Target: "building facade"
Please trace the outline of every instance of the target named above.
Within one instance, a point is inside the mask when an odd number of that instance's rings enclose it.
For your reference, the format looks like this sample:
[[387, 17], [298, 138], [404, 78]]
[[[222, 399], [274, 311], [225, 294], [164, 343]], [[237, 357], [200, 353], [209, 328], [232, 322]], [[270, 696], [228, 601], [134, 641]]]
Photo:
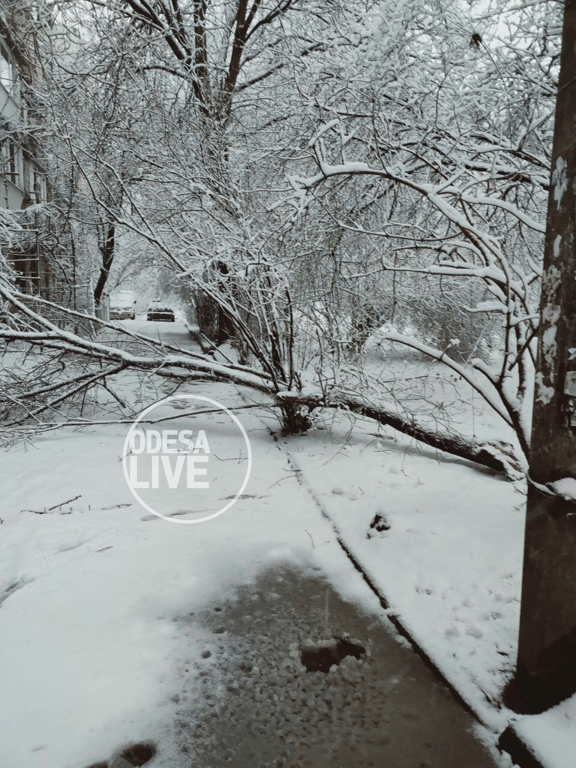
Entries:
[[29, 73], [32, 68], [10, 39], [9, 33], [0, 22], [0, 207], [10, 211], [23, 211], [30, 208], [28, 215], [22, 216], [20, 223], [25, 226], [19, 244], [12, 244], [3, 248], [9, 262], [16, 272], [18, 288], [23, 292], [50, 298], [51, 286], [50, 261], [41, 244], [41, 234], [44, 224], [42, 214], [29, 207], [46, 201], [46, 179], [34, 137], [25, 97], [26, 84], [22, 75], [24, 67]]

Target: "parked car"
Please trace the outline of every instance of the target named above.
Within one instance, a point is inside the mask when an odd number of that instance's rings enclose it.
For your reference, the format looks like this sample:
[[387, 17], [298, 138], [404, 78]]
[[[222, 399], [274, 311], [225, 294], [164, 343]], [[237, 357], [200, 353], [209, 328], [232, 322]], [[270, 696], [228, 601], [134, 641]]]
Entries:
[[154, 305], [148, 309], [147, 316], [147, 321], [166, 322], [175, 322], [175, 315], [174, 311], [170, 308]]
[[115, 307], [110, 309], [110, 320], [116, 320], [129, 319], [134, 320], [136, 315], [133, 307], [119, 308]]
[[134, 320], [136, 315], [136, 299], [131, 291], [122, 291], [112, 295], [110, 298], [110, 320], [116, 320], [129, 319]]

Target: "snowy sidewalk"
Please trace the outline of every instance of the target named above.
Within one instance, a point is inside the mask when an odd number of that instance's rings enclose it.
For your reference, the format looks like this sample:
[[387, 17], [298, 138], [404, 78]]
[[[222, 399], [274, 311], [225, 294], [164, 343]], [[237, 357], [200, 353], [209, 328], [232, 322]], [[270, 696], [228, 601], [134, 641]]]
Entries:
[[574, 768], [576, 749], [576, 695], [541, 715], [519, 716], [500, 704], [503, 689], [513, 673], [517, 650], [524, 527], [525, 491], [480, 468], [416, 445], [392, 430], [374, 431], [374, 423], [355, 421], [354, 430], [346, 417], [325, 424], [329, 429], [314, 430], [305, 439], [285, 438], [280, 443], [349, 553], [400, 626], [492, 734], [494, 742], [504, 733], [501, 745], [525, 768]]
[[[311, 558], [308, 562], [275, 565], [262, 571], [254, 583], [234, 591], [233, 596], [196, 616], [182, 619], [194, 631], [194, 621], [213, 629], [213, 638], [206, 646], [200, 668], [189, 669], [188, 676], [203, 689], [206, 706], [200, 716], [183, 700], [179, 716], [181, 749], [195, 752], [195, 767], [216, 768], [227, 765], [243, 768], [276, 766], [333, 768], [357, 766], [427, 766], [431, 768], [465, 765], [469, 768], [488, 768], [495, 765], [470, 730], [472, 721], [410, 647], [405, 647], [383, 619], [378, 601], [368, 597], [360, 585], [356, 599], [344, 601]], [[344, 554], [334, 556], [352, 584], [359, 581], [359, 574], [350, 573]]]
[[[202, 684], [192, 685], [187, 670], [198, 669], [214, 639], [213, 629], [189, 616], [238, 599], [238, 590], [251, 590], [259, 576], [286, 568], [322, 576], [337, 600], [344, 600], [375, 616], [382, 613], [378, 602], [336, 544], [334, 533], [255, 413], [245, 412], [241, 418], [250, 435], [255, 458], [252, 477], [243, 497], [229, 512], [205, 524], [190, 526], [173, 525], [148, 514], [137, 506], [125, 483], [121, 460], [125, 431], [122, 426], [90, 428], [79, 432], [66, 429], [39, 439], [31, 450], [20, 446], [5, 454], [0, 536], [0, 600], [0, 646], [4, 649], [0, 661], [0, 754], [5, 768], [82, 768], [107, 759], [131, 743], [153, 741], [159, 748], [150, 766], [188, 768], [194, 761], [182, 762], [180, 723], [183, 701], [189, 715], [206, 712]], [[239, 395], [224, 385], [211, 386], [209, 396], [229, 404]], [[224, 696], [227, 688], [212, 677], [214, 697]], [[214, 483], [215, 502], [226, 497], [225, 486]], [[217, 415], [202, 416], [217, 432]]]

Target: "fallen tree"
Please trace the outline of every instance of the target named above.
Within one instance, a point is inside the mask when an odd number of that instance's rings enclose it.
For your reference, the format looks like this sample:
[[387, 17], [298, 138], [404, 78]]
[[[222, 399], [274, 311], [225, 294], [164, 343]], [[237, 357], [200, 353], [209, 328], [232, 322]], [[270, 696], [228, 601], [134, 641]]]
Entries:
[[276, 401], [279, 406], [284, 408], [289, 404], [295, 407], [308, 409], [309, 413], [320, 408], [342, 409], [354, 414], [373, 420], [384, 426], [388, 426], [430, 447], [472, 462], [483, 465], [512, 479], [516, 479], [524, 473], [522, 463], [515, 454], [513, 447], [504, 441], [481, 443], [439, 428], [432, 429], [420, 422], [415, 415], [406, 416], [381, 404], [373, 404], [339, 394], [326, 398], [321, 395], [316, 397], [303, 394], [286, 392], [276, 394]]
[[[173, 345], [128, 329], [120, 324], [99, 319], [14, 290], [6, 280], [0, 280], [0, 297], [11, 309], [9, 322], [0, 322], [0, 335], [6, 350], [15, 347], [29, 363], [19, 376], [7, 365], [0, 380], [0, 415], [3, 434], [42, 432], [62, 425], [83, 426], [96, 423], [92, 413], [86, 418], [69, 404], [81, 394], [101, 387], [113, 394], [112, 381], [126, 370], [139, 371], [175, 381], [225, 382], [270, 396], [261, 406], [277, 408], [282, 429], [287, 433], [301, 433], [313, 426], [314, 414], [323, 409], [339, 410], [389, 426], [430, 447], [484, 466], [514, 479], [522, 473], [522, 467], [511, 446], [504, 443], [480, 443], [437, 427], [426, 425], [413, 414], [400, 413], [393, 403], [375, 403], [331, 387], [329, 392], [303, 390], [297, 375], [290, 381], [279, 376], [277, 367], [272, 373], [231, 361], [218, 362], [211, 356]], [[112, 331], [118, 338], [114, 345], [100, 341], [98, 336], [104, 331]], [[67, 323], [57, 323], [39, 312], [55, 312]], [[92, 335], [83, 335], [72, 329], [75, 323], [77, 327], [93, 329]], [[40, 354], [38, 360], [31, 362], [30, 349]], [[121, 417], [107, 423], [121, 423], [126, 420]], [[116, 395], [119, 406], [126, 408], [126, 404]], [[122, 348], [127, 341], [132, 349]]]

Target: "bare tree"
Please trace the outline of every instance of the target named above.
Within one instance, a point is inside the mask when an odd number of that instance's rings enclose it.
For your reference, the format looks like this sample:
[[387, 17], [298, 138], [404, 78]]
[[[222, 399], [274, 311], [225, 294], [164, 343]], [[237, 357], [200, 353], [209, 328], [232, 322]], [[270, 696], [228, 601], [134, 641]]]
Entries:
[[[381, 24], [395, 28], [396, 38], [365, 35], [368, 69], [382, 74], [376, 87], [356, 86], [348, 72], [338, 73], [344, 96], [339, 100], [324, 95], [325, 118], [309, 142], [315, 169], [290, 174], [295, 212], [291, 225], [316, 217], [318, 209], [330, 212], [337, 227], [357, 242], [376, 241], [371, 269], [363, 273], [375, 281], [384, 273], [413, 280], [418, 275], [472, 286], [460, 295], [473, 303], [460, 305], [460, 311], [502, 317], [501, 348], [497, 365], [476, 357], [470, 367], [451, 358], [445, 347], [434, 347], [427, 339], [390, 329], [383, 337], [417, 350], [443, 363], [470, 384], [515, 431], [523, 451], [528, 454], [538, 319], [537, 307], [541, 269], [539, 256], [545, 228], [541, 212], [548, 191], [549, 157], [549, 126], [553, 104], [555, 42], [545, 33], [526, 50], [522, 44], [525, 32], [517, 18], [512, 20], [513, 35], [506, 48], [498, 41], [462, 35], [461, 10], [454, 4], [445, 4], [447, 24], [440, 26], [429, 8], [406, 3]], [[349, 209], [347, 215], [330, 204], [335, 191], [344, 189], [350, 184], [368, 205]], [[425, 70], [420, 72], [423, 46], [431, 46]], [[522, 87], [521, 108], [509, 94]], [[423, 296], [418, 295], [413, 312], [422, 312]], [[473, 17], [463, 21], [473, 31]], [[355, 97], [355, 111], [348, 105]]]

